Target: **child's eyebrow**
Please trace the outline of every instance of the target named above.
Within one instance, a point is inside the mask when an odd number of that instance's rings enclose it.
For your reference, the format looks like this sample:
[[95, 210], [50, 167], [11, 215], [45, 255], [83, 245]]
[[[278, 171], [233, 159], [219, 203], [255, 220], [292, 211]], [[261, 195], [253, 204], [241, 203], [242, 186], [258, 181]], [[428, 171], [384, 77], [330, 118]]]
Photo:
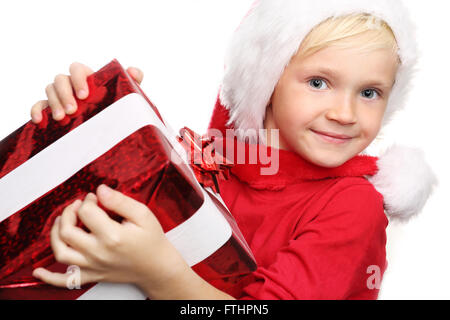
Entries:
[[[309, 70], [309, 69], [303, 70], [307, 73], [320, 73], [329, 76], [330, 78], [337, 79], [339, 78], [339, 75], [332, 69], [325, 67], [320, 67]], [[392, 87], [393, 86], [395, 82], [391, 84], [388, 83], [381, 80], [369, 80], [364, 82], [364, 86], [376, 86], [384, 89], [388, 89]]]
[[331, 77], [332, 78], [338, 78], [338, 77], [337, 73], [333, 70], [325, 67], [320, 67], [315, 70], [314, 69], [310, 70], [307, 70], [307, 72], [313, 72], [315, 71], [326, 75]]

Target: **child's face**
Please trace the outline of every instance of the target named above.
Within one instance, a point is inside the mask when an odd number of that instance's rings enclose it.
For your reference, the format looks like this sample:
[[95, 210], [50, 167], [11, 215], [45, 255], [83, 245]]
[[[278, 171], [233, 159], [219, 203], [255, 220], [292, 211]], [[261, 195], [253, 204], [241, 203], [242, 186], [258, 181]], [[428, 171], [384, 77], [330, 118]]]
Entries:
[[[279, 129], [279, 148], [294, 151], [311, 162], [324, 167], [337, 167], [361, 152], [372, 142], [379, 132], [390, 92], [391, 92], [398, 66], [396, 55], [385, 49], [364, 53], [358, 52], [354, 49], [346, 49], [334, 47], [327, 47], [305, 58], [294, 56], [282, 75], [271, 98], [271, 105], [266, 110], [264, 126], [268, 130], [267, 145], [275, 145], [270, 139], [270, 129]], [[334, 135], [348, 136], [348, 139], [334, 139], [317, 133], [322, 132]], [[332, 70], [332, 74], [326, 73], [320, 69]]]

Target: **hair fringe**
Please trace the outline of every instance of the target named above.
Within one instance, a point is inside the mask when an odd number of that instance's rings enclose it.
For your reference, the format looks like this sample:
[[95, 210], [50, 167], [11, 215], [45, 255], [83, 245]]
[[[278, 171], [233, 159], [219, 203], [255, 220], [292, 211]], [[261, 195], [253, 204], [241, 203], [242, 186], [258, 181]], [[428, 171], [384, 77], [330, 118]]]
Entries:
[[313, 54], [326, 47], [335, 46], [342, 48], [353, 48], [357, 47], [362, 52], [368, 52], [379, 49], [388, 49], [392, 50], [393, 54], [397, 54], [398, 62], [401, 63], [398, 53], [398, 45], [394, 34], [392, 30], [386, 22], [368, 13], [359, 13], [357, 14], [352, 14], [335, 17], [331, 17], [314, 27], [303, 40], [298, 50], [298, 57], [306, 57]]

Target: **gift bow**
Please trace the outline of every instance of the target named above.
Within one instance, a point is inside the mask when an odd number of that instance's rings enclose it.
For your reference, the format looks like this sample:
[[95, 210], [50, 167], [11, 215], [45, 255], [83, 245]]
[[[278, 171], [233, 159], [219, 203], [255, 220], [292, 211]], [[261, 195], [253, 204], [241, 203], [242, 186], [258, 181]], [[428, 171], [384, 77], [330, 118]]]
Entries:
[[218, 178], [225, 180], [229, 178], [230, 170], [233, 165], [228, 159], [215, 150], [215, 137], [210, 137], [206, 135], [201, 136], [197, 134], [192, 130], [187, 127], [183, 127], [180, 131], [180, 136], [176, 137], [188, 154], [188, 161], [193, 170], [197, 180], [204, 187], [211, 187], [216, 193], [220, 193], [218, 182]]

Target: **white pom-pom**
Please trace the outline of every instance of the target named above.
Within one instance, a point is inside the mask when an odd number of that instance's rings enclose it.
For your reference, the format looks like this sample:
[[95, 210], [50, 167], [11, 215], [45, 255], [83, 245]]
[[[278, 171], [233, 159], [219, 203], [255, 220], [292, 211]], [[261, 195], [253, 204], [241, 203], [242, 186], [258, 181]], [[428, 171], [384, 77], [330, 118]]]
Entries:
[[424, 153], [421, 149], [393, 144], [379, 158], [377, 162], [378, 171], [374, 176], [367, 178], [374, 186], [376, 190], [382, 194], [384, 198], [384, 205], [386, 213], [390, 218], [405, 222], [420, 212], [431, 194], [438, 181], [436, 176], [424, 158]]

